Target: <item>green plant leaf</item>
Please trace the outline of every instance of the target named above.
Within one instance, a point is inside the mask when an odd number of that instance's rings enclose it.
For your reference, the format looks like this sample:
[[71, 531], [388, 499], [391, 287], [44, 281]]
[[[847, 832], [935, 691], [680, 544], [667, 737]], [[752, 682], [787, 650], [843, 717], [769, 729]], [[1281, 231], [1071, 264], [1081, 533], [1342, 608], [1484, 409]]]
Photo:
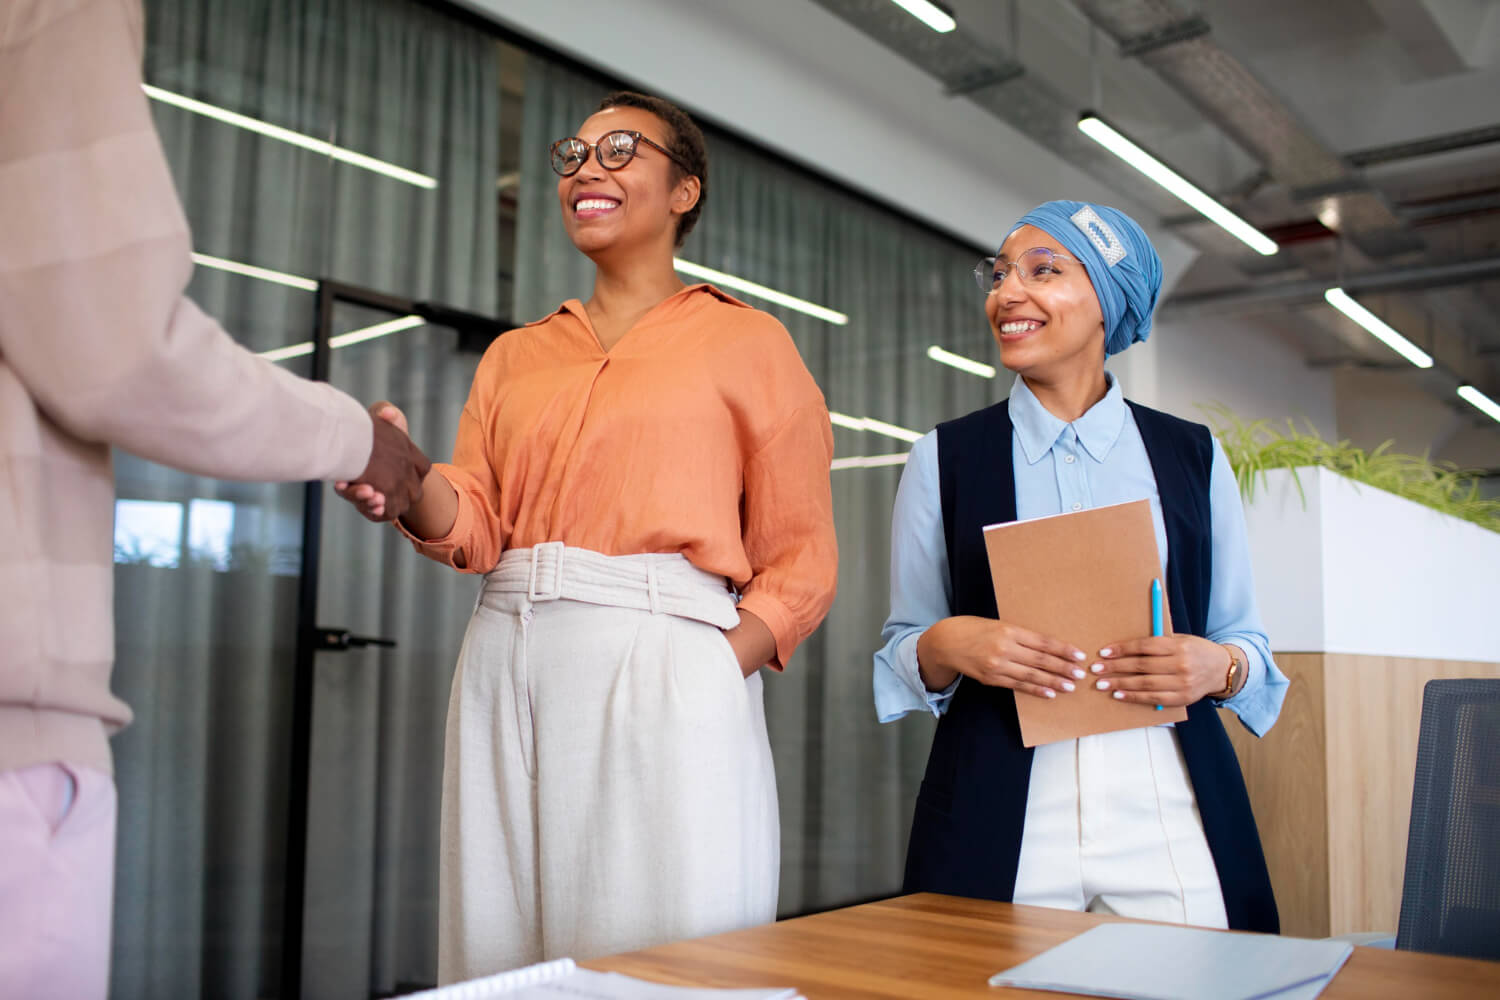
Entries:
[[1383, 490], [1500, 533], [1500, 499], [1485, 499], [1480, 494], [1480, 473], [1443, 462], [1433, 462], [1428, 453], [1419, 456], [1391, 452], [1394, 440], [1387, 440], [1368, 453], [1345, 440], [1329, 443], [1308, 420], [1303, 430], [1288, 418], [1283, 431], [1264, 418], [1247, 422], [1221, 404], [1199, 407], [1209, 415], [1211, 428], [1223, 447], [1245, 502], [1254, 500], [1257, 483], [1264, 486], [1269, 470], [1286, 468], [1290, 471], [1306, 509], [1306, 495], [1296, 469], [1307, 466], [1325, 467], [1355, 482]]

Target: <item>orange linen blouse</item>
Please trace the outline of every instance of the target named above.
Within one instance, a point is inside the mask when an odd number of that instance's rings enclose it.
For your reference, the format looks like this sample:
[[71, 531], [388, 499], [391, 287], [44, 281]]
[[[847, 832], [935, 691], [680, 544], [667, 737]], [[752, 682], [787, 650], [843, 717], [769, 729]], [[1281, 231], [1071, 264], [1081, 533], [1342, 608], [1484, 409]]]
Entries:
[[548, 317], [498, 337], [480, 362], [459, 424], [452, 463], [433, 466], [456, 488], [459, 500], [456, 523], [445, 538], [414, 541], [418, 552], [462, 571], [482, 574], [494, 568], [504, 550], [553, 541], [610, 555], [677, 552], [705, 571], [725, 576], [742, 594], [740, 606], [763, 620], [775, 635], [777, 670], [822, 621], [835, 597], [837, 557], [829, 475], [834, 441], [824, 398], [780, 322], [705, 283], [688, 287], [655, 306], [607, 352], [603, 350], [582, 303], [571, 299]]

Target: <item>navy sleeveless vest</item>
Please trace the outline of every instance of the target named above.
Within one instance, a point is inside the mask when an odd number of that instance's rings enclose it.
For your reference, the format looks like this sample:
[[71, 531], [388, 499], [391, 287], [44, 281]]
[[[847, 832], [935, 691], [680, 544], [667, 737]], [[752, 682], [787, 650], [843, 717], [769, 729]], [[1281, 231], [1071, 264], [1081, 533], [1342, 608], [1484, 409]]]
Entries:
[[[1012, 690], [962, 680], [937, 728], [917, 800], [907, 857], [904, 889], [1009, 901], [1014, 891], [1033, 752], [1022, 745]], [[1012, 425], [1006, 401], [938, 426], [940, 487], [954, 614], [998, 618], [982, 533], [983, 525], [1016, 520]], [[1189, 707], [1187, 720], [1176, 728], [1223, 893], [1229, 926], [1238, 930], [1278, 932], [1279, 919], [1260, 841], [1237, 759], [1212, 702], [1206, 699]], [[1131, 402], [1131, 409], [1145, 446], [1158, 488], [1169, 546], [1167, 589], [1173, 622], [1183, 631], [1205, 635], [1212, 565], [1209, 487], [1214, 450], [1207, 428]]]

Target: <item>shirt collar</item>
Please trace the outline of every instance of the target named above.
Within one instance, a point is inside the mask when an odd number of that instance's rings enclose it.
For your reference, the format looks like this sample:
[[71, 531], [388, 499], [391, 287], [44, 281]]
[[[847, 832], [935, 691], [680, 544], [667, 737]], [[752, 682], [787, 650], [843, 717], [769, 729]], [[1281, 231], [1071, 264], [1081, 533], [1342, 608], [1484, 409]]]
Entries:
[[[687, 286], [656, 305], [647, 314], [653, 314], [660, 310], [671, 310], [681, 305], [695, 307], [700, 304], [704, 295], [733, 306], [749, 309], [753, 307], [708, 283], [698, 283]], [[549, 322], [560, 315], [570, 314], [591, 329], [584, 301], [574, 298], [564, 302], [550, 314], [524, 325], [537, 326]]]
[[1121, 433], [1126, 415], [1126, 406], [1119, 383], [1112, 373], [1105, 372], [1109, 387], [1106, 396], [1070, 425], [1048, 411], [1040, 402], [1021, 377], [1017, 376], [1009, 398], [1009, 414], [1029, 465], [1035, 464], [1048, 453], [1065, 430], [1071, 426], [1084, 448], [1095, 461], [1104, 461]]

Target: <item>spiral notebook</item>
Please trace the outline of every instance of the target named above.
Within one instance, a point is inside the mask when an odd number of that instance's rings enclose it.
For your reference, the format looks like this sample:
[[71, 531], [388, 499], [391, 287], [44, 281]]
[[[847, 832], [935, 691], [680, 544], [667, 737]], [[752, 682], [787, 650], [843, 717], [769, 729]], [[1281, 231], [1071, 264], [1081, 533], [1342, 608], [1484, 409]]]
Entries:
[[561, 959], [408, 995], [404, 1000], [484, 1000], [500, 996], [508, 1000], [803, 1000], [795, 989], [725, 989], [672, 986], [642, 980], [616, 973], [604, 973], [578, 968], [572, 959]]

